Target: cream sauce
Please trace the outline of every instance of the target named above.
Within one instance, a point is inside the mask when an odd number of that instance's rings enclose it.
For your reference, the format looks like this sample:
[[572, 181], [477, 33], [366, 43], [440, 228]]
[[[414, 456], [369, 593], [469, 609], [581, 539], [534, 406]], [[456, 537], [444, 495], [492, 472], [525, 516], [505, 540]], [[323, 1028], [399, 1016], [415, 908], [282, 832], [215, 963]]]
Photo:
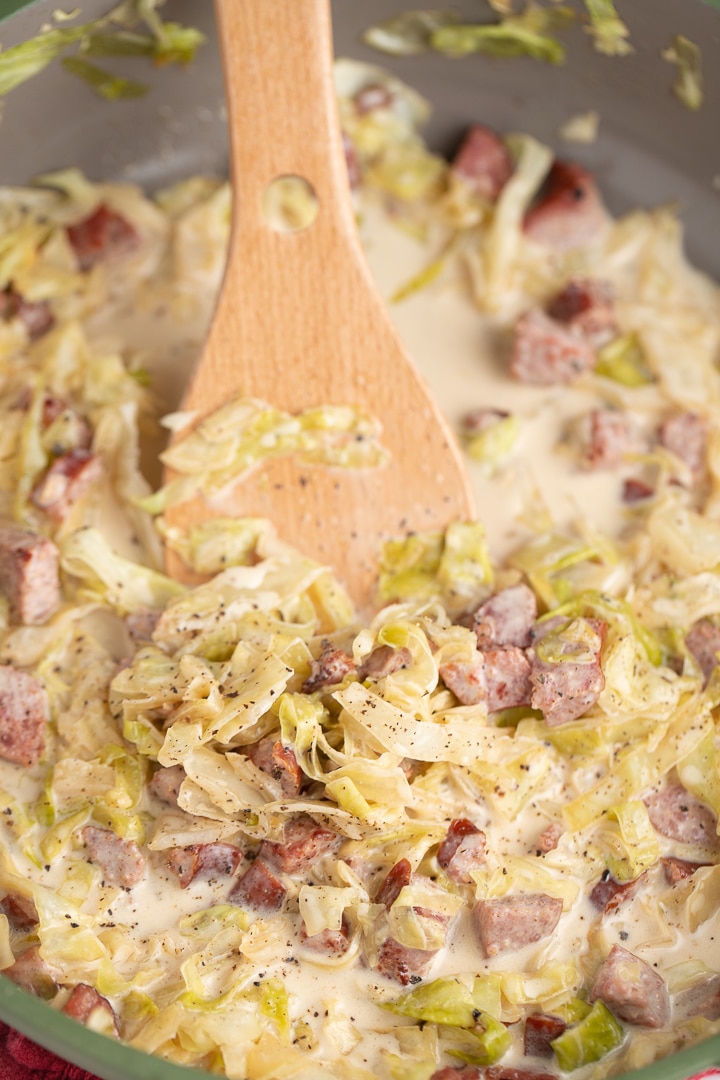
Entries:
[[[493, 558], [499, 562], [527, 532], [527, 518], [537, 491], [559, 525], [580, 516], [611, 536], [623, 523], [618, 472], [585, 473], [558, 447], [567, 425], [597, 403], [594, 394], [573, 388], [543, 389], [519, 384], [507, 375], [500, 329], [471, 306], [459, 282], [448, 281], [389, 309], [407, 347], [455, 430], [469, 410], [482, 406], [509, 410], [519, 416], [523, 433], [508, 465], [491, 478], [478, 465], [468, 462], [477, 501], [478, 517], [486, 524]], [[325, 1044], [343, 1016], [366, 1035], [356, 1049], [348, 1027], [344, 1052], [352, 1051], [354, 1061], [377, 1070], [384, 1031], [398, 1023], [375, 1003], [397, 997], [398, 987], [385, 983], [361, 965], [323, 963], [306, 953], [288, 924], [286, 933], [271, 935], [258, 954], [264, 978], [279, 977], [291, 994], [293, 1019], [304, 1018]], [[210, 294], [199, 303], [192, 318], [180, 319], [156, 290], [141, 310], [118, 300], [86, 323], [92, 345], [106, 350], [117, 344], [142, 351], [153, 372], [156, 391], [166, 409], [173, 409], [202, 340], [212, 303]], [[117, 890], [103, 897], [114, 922], [140, 944], [154, 940], [154, 958], [161, 962], [164, 949], [168, 970], [177, 965], [176, 953], [189, 956], [197, 945], [174, 930], [180, 917], [224, 901], [226, 883], [195, 883], [183, 891], [172, 877], [150, 865], [145, 881], [128, 893]], [[641, 900], [625, 905], [603, 924], [608, 943], [619, 940], [651, 962], [668, 966], [701, 956], [709, 967], [720, 969], [720, 948], [711, 919], [701, 925], [693, 938], [678, 935], [675, 940], [652, 940], [657, 922]], [[369, 262], [382, 294], [387, 296], [424, 266], [428, 253], [401, 230], [389, 228], [377, 209], [368, 208], [362, 228]], [[587, 925], [598, 916], [581, 894], [562, 918], [562, 933], [514, 954], [510, 963], [515, 970], [530, 971], [545, 963], [565, 962], [587, 949]], [[468, 917], [464, 912], [445, 951], [437, 959], [431, 975], [456, 974], [470, 977], [505, 966], [507, 959], [484, 960]], [[501, 847], [509, 853], [530, 854], [549, 817], [531, 801], [513, 823], [491, 814], [486, 823], [490, 848]], [[30, 774], [23, 775], [19, 792], [16, 769], [0, 761], [0, 786], [32, 799]], [[15, 851], [30, 878], [52, 887], [60, 883], [61, 871], [36, 867]], [[152, 479], [156, 480], [157, 443], [144, 448]], [[259, 978], [256, 958], [239, 969]], [[517, 1043], [502, 1064], [511, 1064], [521, 1057]], [[11, 847], [13, 835], [4, 829]], [[116, 543], [116, 525], [110, 528]]]

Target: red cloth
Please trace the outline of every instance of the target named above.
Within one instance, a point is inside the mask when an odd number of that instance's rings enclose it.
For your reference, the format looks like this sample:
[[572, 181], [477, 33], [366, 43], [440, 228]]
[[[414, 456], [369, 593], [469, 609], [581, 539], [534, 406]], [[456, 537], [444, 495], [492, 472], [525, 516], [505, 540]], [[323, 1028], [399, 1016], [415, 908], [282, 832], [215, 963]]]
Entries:
[[0, 1080], [68, 1080], [98, 1080], [95, 1076], [76, 1066], [65, 1062], [49, 1051], [37, 1045], [26, 1037], [0, 1022]]

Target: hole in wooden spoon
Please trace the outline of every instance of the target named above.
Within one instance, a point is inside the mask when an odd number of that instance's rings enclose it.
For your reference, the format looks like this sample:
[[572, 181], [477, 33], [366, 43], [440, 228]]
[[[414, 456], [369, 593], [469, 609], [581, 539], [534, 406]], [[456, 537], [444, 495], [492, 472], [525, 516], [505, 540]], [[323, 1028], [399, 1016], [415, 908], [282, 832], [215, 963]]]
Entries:
[[316, 218], [319, 210], [319, 202], [313, 186], [302, 177], [294, 175], [278, 176], [268, 184], [262, 195], [262, 209], [265, 220], [270, 227], [277, 232], [286, 233], [298, 232], [312, 225]]

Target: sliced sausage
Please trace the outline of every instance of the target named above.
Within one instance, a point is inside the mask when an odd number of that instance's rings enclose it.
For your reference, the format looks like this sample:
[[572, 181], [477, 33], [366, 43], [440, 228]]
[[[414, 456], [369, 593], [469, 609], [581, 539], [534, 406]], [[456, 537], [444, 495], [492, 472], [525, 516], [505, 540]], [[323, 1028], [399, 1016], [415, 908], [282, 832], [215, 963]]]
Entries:
[[18, 956], [13, 964], [2, 971], [2, 975], [10, 979], [25, 990], [41, 998], [49, 999], [54, 996], [58, 988], [57, 979], [59, 973], [41, 956], [39, 945], [33, 945], [26, 949]]
[[230, 902], [264, 913], [270, 913], [278, 911], [282, 907], [287, 890], [282, 882], [261, 859], [256, 859], [249, 868], [238, 880], [228, 897]]
[[363, 115], [382, 109], [390, 108], [395, 100], [393, 93], [388, 87], [379, 83], [370, 83], [360, 88], [353, 97], [353, 103], [358, 114]]
[[308, 935], [304, 923], [301, 925], [299, 939], [302, 945], [313, 953], [330, 956], [340, 956], [346, 953], [350, 945], [350, 935], [348, 921], [344, 917], [339, 929], [326, 928], [313, 935]]
[[492, 596], [477, 609], [473, 616], [473, 629], [477, 637], [480, 650], [494, 645], [511, 646], [526, 648], [531, 644], [531, 632], [537, 616], [537, 602], [534, 592], [526, 585], [522, 583], [504, 589]]
[[543, 1013], [536, 1013], [528, 1016], [525, 1021], [524, 1034], [524, 1052], [525, 1056], [553, 1057], [552, 1041], [560, 1036], [566, 1030], [567, 1024], [558, 1017]]
[[37, 925], [38, 921], [38, 914], [35, 903], [31, 897], [17, 893], [9, 892], [0, 902], [0, 911], [5, 914], [11, 927], [17, 930], [26, 930]]
[[485, 956], [491, 957], [504, 953], [515, 951], [540, 940], [552, 933], [560, 919], [562, 911], [562, 900], [542, 893], [510, 895], [499, 898], [478, 901], [473, 910], [473, 920], [478, 940]]
[[45, 690], [35, 677], [23, 671], [4, 665], [0, 665], [0, 757], [19, 765], [30, 767], [38, 763], [45, 750], [45, 729], [49, 714], [49, 707]]
[[209, 843], [172, 848], [167, 851], [164, 861], [166, 868], [177, 877], [181, 887], [186, 888], [195, 880], [215, 880], [219, 878], [232, 876], [236, 871], [243, 857], [243, 852], [236, 846], [221, 842]]
[[529, 704], [531, 698], [532, 688], [530, 679], [531, 671], [531, 664], [524, 650], [516, 646], [507, 646], [487, 649], [483, 654], [488, 712], [493, 712]]
[[55, 522], [61, 522], [67, 517], [73, 507], [103, 475], [103, 466], [101, 458], [85, 449], [79, 448], [68, 451], [55, 459], [34, 487], [30, 495], [30, 500], [34, 506], [43, 511]]
[[379, 680], [412, 665], [412, 655], [406, 647], [397, 648], [387, 645], [382, 645], [375, 648], [364, 660], [358, 670], [358, 677], [362, 682], [366, 679]]
[[592, 889], [589, 895], [590, 902], [599, 910], [607, 914], [619, 907], [621, 903], [632, 898], [646, 882], [647, 874], [643, 873], [633, 880], [623, 883], [618, 882], [606, 872]]
[[437, 857], [438, 862], [452, 880], [465, 883], [472, 881], [471, 873], [484, 865], [487, 848], [485, 833], [467, 818], [459, 818], [451, 821], [445, 837], [438, 848]]
[[628, 478], [623, 481], [622, 500], [625, 504], [633, 505], [652, 497], [655, 493], [655, 489], [650, 484], [639, 478]]
[[320, 826], [309, 816], [302, 814], [287, 820], [284, 829], [284, 838], [282, 843], [264, 840], [261, 846], [261, 855], [268, 864], [288, 874], [295, 874], [303, 872], [324, 855], [337, 851], [343, 839], [339, 834]]
[[531, 666], [530, 680], [532, 685], [531, 705], [542, 712], [546, 723], [551, 727], [566, 723], [583, 716], [597, 700], [605, 685], [605, 679], [601, 664], [601, 651], [608, 625], [600, 619], [582, 619], [587, 633], [583, 634], [582, 658], [576, 661], [572, 659], [577, 650], [575, 643], [556, 637], [556, 650], [561, 658], [557, 660], [542, 660], [535, 647], [528, 650]]
[[539, 310], [531, 310], [520, 316], [515, 326], [510, 365], [511, 374], [521, 382], [541, 386], [570, 384], [582, 374], [593, 370], [597, 361], [596, 353], [589, 341]]
[[427, 973], [437, 953], [437, 950], [424, 950], [407, 947], [391, 937], [387, 937], [378, 950], [377, 971], [404, 986], [419, 983]]
[[344, 677], [355, 670], [355, 665], [352, 657], [342, 650], [325, 641], [322, 645], [320, 656], [316, 659], [311, 660], [311, 669], [310, 674], [303, 684], [302, 691], [308, 694], [340, 683]]
[[59, 606], [61, 601], [59, 570], [59, 550], [52, 541], [37, 533], [25, 529], [9, 527], [0, 529], [0, 589], [8, 597], [12, 619], [27, 625], [38, 625], [46, 622]]
[[661, 1028], [668, 1024], [670, 1017], [670, 1000], [664, 980], [648, 963], [619, 945], [615, 945], [598, 972], [590, 996], [591, 1001], [602, 1000], [618, 1018], [632, 1024], [653, 1028]]
[[96, 1030], [101, 1027], [106, 1033], [109, 1029], [116, 1035], [120, 1035], [116, 1015], [109, 1001], [105, 998], [92, 986], [82, 983], [75, 986], [62, 1009], [63, 1013]]
[[82, 840], [87, 850], [90, 861], [100, 866], [107, 882], [126, 889], [132, 888], [143, 879], [145, 868], [145, 858], [136, 842], [122, 838], [112, 831], [87, 824], [81, 831]]
[[710, 864], [702, 862], [693, 862], [674, 857], [663, 857], [660, 861], [662, 865], [665, 880], [668, 885], [672, 886], [686, 879], [694, 874], [697, 870]]
[[259, 741], [255, 746], [247, 747], [247, 754], [256, 766], [271, 776], [279, 783], [283, 794], [289, 797], [296, 797], [301, 791], [304, 780], [304, 775], [299, 765], [293, 748], [284, 745], [282, 740], [270, 736]]
[[607, 408], [597, 408], [589, 412], [580, 426], [582, 445], [581, 465], [588, 470], [615, 468], [621, 465], [626, 455], [638, 446], [637, 435], [632, 418], [620, 410]]
[[473, 192], [481, 198], [494, 202], [499, 196], [514, 170], [513, 160], [503, 139], [490, 128], [478, 124], [469, 128], [452, 163], [452, 172], [470, 186]]
[[412, 875], [412, 868], [410, 862], [406, 859], [402, 859], [391, 868], [382, 883], [375, 897], [375, 903], [382, 904], [387, 908], [391, 907], [398, 897], [402, 889], [410, 883]]
[[80, 221], [67, 227], [67, 237], [76, 257], [79, 268], [84, 271], [89, 270], [97, 264], [131, 252], [140, 246], [140, 237], [137, 231], [125, 217], [102, 203], [95, 211]]
[[455, 696], [462, 705], [475, 705], [486, 700], [487, 693], [483, 655], [479, 654], [471, 661], [454, 661], [440, 665], [439, 674], [445, 685]]
[[46, 300], [34, 301], [26, 300], [13, 286], [9, 286], [4, 290], [0, 292], [0, 320], [9, 321], [17, 317], [21, 321], [30, 340], [35, 340], [47, 332], [53, 327], [55, 320], [50, 304]]
[[709, 427], [707, 420], [699, 414], [692, 412], [681, 412], [668, 417], [658, 428], [659, 443], [686, 464], [693, 474], [698, 475], [704, 469]]
[[693, 796], [681, 784], [668, 784], [644, 799], [650, 819], [655, 829], [664, 836], [682, 843], [718, 848], [720, 842], [717, 833], [717, 817], [709, 806]]
[[707, 684], [714, 669], [719, 662], [720, 646], [720, 627], [708, 619], [702, 619], [695, 622], [685, 638], [685, 644], [703, 673], [705, 686]]
[[573, 278], [549, 302], [546, 307], [547, 314], [572, 328], [588, 339], [596, 347], [604, 344], [614, 336], [617, 330], [614, 307], [612, 286], [607, 282], [582, 278]]
[[563, 834], [563, 829], [558, 823], [552, 822], [542, 831], [535, 845], [535, 850], [538, 855], [546, 854], [557, 848], [560, 839]]
[[595, 239], [608, 223], [609, 217], [592, 174], [580, 165], [558, 161], [552, 165], [539, 199], [527, 213], [524, 220], [524, 232], [532, 240], [558, 251], [567, 251], [584, 245]]
[[153, 795], [162, 801], [170, 805], [177, 806], [180, 788], [186, 776], [183, 766], [178, 764], [173, 766], [159, 768], [153, 775], [148, 786]]

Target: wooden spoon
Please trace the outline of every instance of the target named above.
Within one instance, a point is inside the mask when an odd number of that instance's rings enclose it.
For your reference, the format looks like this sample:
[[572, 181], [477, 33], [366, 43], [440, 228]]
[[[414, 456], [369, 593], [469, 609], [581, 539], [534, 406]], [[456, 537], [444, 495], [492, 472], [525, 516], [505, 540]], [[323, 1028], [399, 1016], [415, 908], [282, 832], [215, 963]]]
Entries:
[[[352, 470], [308, 465], [290, 458], [273, 459], [234, 486], [222, 506], [211, 509], [199, 498], [167, 512], [169, 523], [185, 527], [214, 515], [270, 517], [282, 537], [313, 558], [333, 567], [361, 610], [370, 607], [380, 542], [415, 531], [437, 530], [474, 516], [473, 500], [458, 447], [443, 418], [401, 344], [371, 280], [358, 241], [333, 86], [331, 19], [328, 0], [215, 0], [226, 82], [234, 204], [228, 267], [207, 342], [180, 407], [204, 416], [238, 394], [257, 397], [292, 413], [324, 403], [362, 406], [382, 422], [382, 443], [390, 453], [389, 465], [374, 469]], [[282, 234], [268, 225], [261, 202], [268, 182], [283, 176], [303, 176], [315, 191], [320, 209], [314, 224], [300, 231]], [[181, 579], [192, 580], [180, 559], [168, 553], [168, 570]]]

